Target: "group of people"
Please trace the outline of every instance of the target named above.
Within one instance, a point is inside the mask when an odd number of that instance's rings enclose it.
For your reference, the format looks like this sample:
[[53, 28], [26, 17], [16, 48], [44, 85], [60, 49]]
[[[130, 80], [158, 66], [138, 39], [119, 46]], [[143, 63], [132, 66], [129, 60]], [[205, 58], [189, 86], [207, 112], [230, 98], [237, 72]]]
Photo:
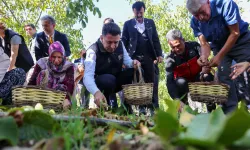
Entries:
[[[99, 38], [85, 51], [81, 51], [80, 58], [71, 63], [68, 58], [71, 54], [68, 40], [66, 35], [55, 30], [56, 23], [53, 17], [46, 15], [41, 18], [41, 23], [43, 28], [43, 32], [37, 33], [34, 25], [31, 24], [25, 25], [25, 29], [30, 38], [29, 48], [27, 47], [22, 36], [7, 28], [2, 21], [0, 24], [0, 34], [1, 38], [0, 49], [0, 96], [3, 100], [3, 104], [11, 104], [11, 88], [16, 85], [23, 85], [26, 79], [27, 85], [35, 85], [68, 92], [64, 104], [64, 108], [71, 105], [70, 97], [73, 93], [78, 82], [82, 86], [81, 95], [83, 98], [83, 106], [88, 107], [90, 92], [94, 97], [94, 101], [97, 106], [107, 104], [115, 108], [117, 107], [116, 93], [122, 91], [122, 85], [128, 84], [132, 83], [134, 73], [140, 68], [143, 72], [144, 81], [147, 83], [153, 83], [153, 88], [152, 105], [139, 106], [140, 113], [146, 114], [145, 108], [149, 108], [152, 114], [155, 108], [159, 108], [158, 92], [159, 72], [158, 63], [162, 63], [164, 59], [160, 42], [154, 21], [143, 16], [146, 10], [145, 3], [138, 1], [131, 6], [135, 17], [124, 23], [123, 30], [116, 24], [112, 18], [106, 18], [103, 23], [102, 32]], [[166, 39], [171, 49], [170, 53], [165, 57], [165, 62], [168, 92], [173, 99], [180, 100], [183, 104], [187, 104], [188, 82], [193, 82], [200, 81], [201, 77], [205, 81], [213, 81], [215, 75], [211, 73], [211, 67], [218, 67], [217, 74], [220, 82], [230, 86], [228, 101], [222, 105], [223, 111], [227, 113], [235, 109], [240, 98], [243, 98], [249, 105], [249, 88], [248, 83], [250, 60], [250, 33], [248, 29], [248, 23], [243, 21], [241, 18], [238, 6], [233, 0], [187, 0], [186, 6], [189, 12], [193, 15], [191, 21], [191, 26], [195, 37], [199, 38], [199, 43], [194, 41], [186, 41], [179, 29], [173, 29], [167, 32]], [[132, 113], [131, 106], [122, 101], [129, 113]], [[215, 104], [207, 104], [208, 111], [212, 111], [215, 107]], [[209, 60], [211, 50], [213, 51], [214, 57]], [[122, 92], [120, 99], [123, 99]]]

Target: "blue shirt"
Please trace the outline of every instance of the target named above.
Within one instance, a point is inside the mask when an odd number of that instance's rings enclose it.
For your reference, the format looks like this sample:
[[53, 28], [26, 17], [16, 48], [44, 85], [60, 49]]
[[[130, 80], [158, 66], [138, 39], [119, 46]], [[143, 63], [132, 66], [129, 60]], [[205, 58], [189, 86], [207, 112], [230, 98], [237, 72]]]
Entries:
[[199, 37], [202, 33], [204, 35], [207, 41], [211, 43], [211, 48], [216, 48], [219, 50], [223, 47], [230, 33], [228, 26], [233, 25], [237, 23], [239, 24], [240, 34], [247, 32], [249, 24], [241, 19], [238, 6], [237, 5], [233, 0], [210, 0], [211, 16], [209, 21], [205, 22], [198, 21], [194, 16], [192, 17], [191, 22], [191, 27], [193, 30], [195, 37]]

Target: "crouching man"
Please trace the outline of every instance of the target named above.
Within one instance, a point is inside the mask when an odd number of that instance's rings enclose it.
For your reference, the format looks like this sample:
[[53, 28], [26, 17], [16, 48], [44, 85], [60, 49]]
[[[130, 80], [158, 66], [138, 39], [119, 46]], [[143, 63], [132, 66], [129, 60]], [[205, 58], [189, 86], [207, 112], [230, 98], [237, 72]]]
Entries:
[[[133, 76], [134, 70], [137, 66], [140, 66], [140, 62], [136, 60], [132, 60], [129, 56], [122, 42], [120, 41], [121, 31], [118, 25], [114, 23], [108, 23], [103, 25], [102, 34], [98, 40], [93, 44], [89, 47], [86, 53], [85, 66], [85, 72], [83, 81], [87, 89], [90, 93], [94, 95], [94, 101], [97, 106], [100, 106], [101, 102], [106, 103], [106, 102], [110, 105], [109, 99], [109, 95], [116, 92], [120, 91], [123, 85], [132, 83]], [[122, 71], [122, 67], [123, 63], [128, 69]]]
[[[188, 82], [195, 82], [200, 81], [201, 77], [201, 74], [204, 78], [204, 81], [212, 81], [214, 76], [210, 73], [210, 69], [206, 67], [200, 67], [197, 62], [200, 56], [200, 47], [199, 43], [195, 42], [185, 42], [184, 37], [183, 39], [181, 31], [174, 29], [172, 30], [171, 30], [167, 33], [166, 37], [171, 48], [171, 52], [170, 53], [167, 57], [165, 61], [166, 61], [166, 69], [167, 85], [168, 91], [172, 99], [178, 99], [185, 104], [189, 103], [188, 102], [187, 98], [188, 100], [187, 94], [189, 90], [188, 87]], [[210, 111], [215, 108], [215, 104], [209, 104], [208, 106], [207, 104], [208, 111]]]

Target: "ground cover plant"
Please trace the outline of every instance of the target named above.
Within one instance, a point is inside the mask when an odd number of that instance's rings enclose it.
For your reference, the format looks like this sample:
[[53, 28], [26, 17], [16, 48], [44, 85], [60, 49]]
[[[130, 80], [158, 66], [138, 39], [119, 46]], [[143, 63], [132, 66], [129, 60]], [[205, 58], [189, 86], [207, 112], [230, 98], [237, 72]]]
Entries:
[[178, 112], [180, 105], [178, 101], [174, 101], [167, 99], [165, 102], [167, 107], [166, 111], [158, 110], [154, 117], [139, 116], [131, 115], [114, 114], [115, 112], [98, 109], [85, 110], [75, 106], [70, 110], [65, 112], [52, 114], [47, 110], [37, 110], [31, 107], [28, 110], [27, 107], [11, 109], [1, 113], [0, 122], [0, 147], [5, 148], [11, 146], [24, 147], [32, 149], [122, 149], [220, 149], [250, 149], [250, 116], [243, 102], [239, 108], [230, 114], [224, 115], [222, 109], [218, 108], [210, 114], [206, 113], [199, 113], [186, 105], [184, 109], [181, 113]]

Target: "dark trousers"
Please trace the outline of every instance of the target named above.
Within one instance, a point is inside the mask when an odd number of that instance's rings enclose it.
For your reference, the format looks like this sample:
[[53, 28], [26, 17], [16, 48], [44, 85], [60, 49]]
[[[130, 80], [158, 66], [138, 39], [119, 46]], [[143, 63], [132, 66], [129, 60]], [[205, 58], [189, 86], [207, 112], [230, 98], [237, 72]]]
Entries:
[[[230, 87], [229, 93], [228, 100], [224, 105], [223, 103], [223, 111], [226, 113], [230, 112], [237, 108], [238, 100], [237, 92], [235, 82], [231, 80], [231, 79], [229, 76], [231, 72], [231, 68], [232, 62], [234, 59], [237, 63], [246, 61], [250, 60], [250, 49], [249, 51], [250, 43], [250, 32], [247, 33], [243, 35], [245, 36], [239, 38], [235, 45], [233, 47], [224, 57], [221, 61], [218, 67], [218, 73], [219, 81], [222, 83], [229, 85]], [[214, 47], [213, 52], [215, 56], [219, 51], [221, 49], [215, 49]]]
[[114, 93], [115, 93], [121, 90], [122, 89], [122, 85], [129, 84], [131, 84], [134, 76], [134, 70], [133, 68], [129, 68], [122, 71], [116, 76], [115, 76], [111, 74], [103, 74], [96, 77], [95, 80], [97, 87], [101, 90], [99, 91], [103, 92], [109, 106], [113, 106], [112, 105], [116, 107], [117, 106], [117, 102], [112, 102], [117, 100], [111, 97], [114, 97]]
[[153, 65], [155, 66], [155, 74], [154, 78], [153, 93], [153, 104], [154, 108], [159, 108], [159, 100], [158, 93], [159, 79], [160, 74], [159, 73], [159, 69], [157, 64]]
[[88, 109], [89, 107], [90, 96], [90, 92], [87, 90], [85, 86], [81, 84], [81, 90], [80, 94], [81, 98], [81, 106]]

